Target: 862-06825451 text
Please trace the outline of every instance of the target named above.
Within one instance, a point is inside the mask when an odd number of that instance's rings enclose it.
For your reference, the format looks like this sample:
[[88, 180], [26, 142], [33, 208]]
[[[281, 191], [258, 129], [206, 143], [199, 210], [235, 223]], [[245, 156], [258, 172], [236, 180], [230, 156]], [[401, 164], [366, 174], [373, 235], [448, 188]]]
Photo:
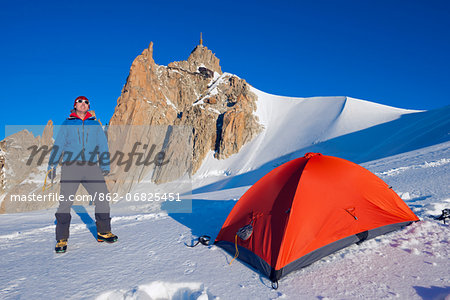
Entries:
[[180, 195], [180, 193], [127, 193], [124, 197], [125, 200], [130, 202], [133, 201], [140, 202], [138, 201], [147, 202], [167, 202], [165, 201], [173, 202], [173, 201], [177, 202], [181, 202]]
[[[180, 193], [126, 193], [124, 196], [120, 197], [118, 193], [97, 193], [97, 192], [92, 195], [87, 194], [85, 195], [70, 195], [67, 200], [72, 201], [100, 201], [117, 202], [123, 199], [128, 202], [181, 202]], [[64, 201], [64, 195], [57, 193], [51, 193], [43, 195], [41, 194], [29, 193], [31, 194], [18, 194], [10, 195], [12, 201], [24, 202], [47, 201]]]

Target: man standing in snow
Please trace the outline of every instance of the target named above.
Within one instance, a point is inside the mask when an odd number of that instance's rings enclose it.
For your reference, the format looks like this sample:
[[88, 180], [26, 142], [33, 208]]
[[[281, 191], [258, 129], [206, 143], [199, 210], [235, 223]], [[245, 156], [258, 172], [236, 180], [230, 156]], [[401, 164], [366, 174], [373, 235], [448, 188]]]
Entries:
[[93, 115], [89, 112], [90, 104], [89, 100], [83, 96], [75, 98], [74, 107], [71, 114], [63, 123], [55, 141], [50, 157], [48, 167], [48, 177], [53, 180], [56, 175], [56, 167], [62, 155], [61, 180], [60, 193], [63, 197], [55, 214], [56, 218], [56, 237], [57, 243], [55, 249], [56, 253], [64, 253], [67, 248], [67, 242], [71, 218], [70, 210], [76, 193], [80, 183], [85, 187], [95, 204], [95, 215], [97, 230], [97, 242], [107, 242], [112, 243], [117, 241], [118, 237], [111, 233], [111, 226], [110, 209], [108, 201], [108, 192], [104, 177], [110, 172], [108, 146], [106, 137], [100, 124]]

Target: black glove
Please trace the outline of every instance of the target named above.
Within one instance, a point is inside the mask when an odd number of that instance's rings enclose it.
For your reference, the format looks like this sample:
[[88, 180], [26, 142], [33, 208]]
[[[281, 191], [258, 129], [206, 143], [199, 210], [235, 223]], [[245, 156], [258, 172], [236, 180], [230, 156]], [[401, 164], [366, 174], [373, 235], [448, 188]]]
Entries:
[[107, 176], [110, 172], [109, 170], [102, 170], [102, 172], [103, 176]]
[[51, 168], [48, 173], [48, 175], [47, 175], [50, 180], [53, 180], [56, 176], [56, 168]]

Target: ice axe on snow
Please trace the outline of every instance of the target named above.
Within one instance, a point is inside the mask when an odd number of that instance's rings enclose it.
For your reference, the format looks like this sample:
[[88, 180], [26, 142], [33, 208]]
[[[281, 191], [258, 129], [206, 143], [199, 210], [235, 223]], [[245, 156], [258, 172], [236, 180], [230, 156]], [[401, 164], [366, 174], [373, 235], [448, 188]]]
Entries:
[[203, 235], [199, 237], [195, 243], [196, 244], [189, 245], [185, 243], [185, 246], [190, 247], [194, 247], [198, 245], [200, 242], [203, 245], [208, 246], [210, 241], [211, 237], [207, 235]]
[[448, 208], [442, 210], [442, 214], [439, 216], [434, 218], [437, 220], [442, 220], [446, 225], [446, 219], [450, 219], [450, 209]]

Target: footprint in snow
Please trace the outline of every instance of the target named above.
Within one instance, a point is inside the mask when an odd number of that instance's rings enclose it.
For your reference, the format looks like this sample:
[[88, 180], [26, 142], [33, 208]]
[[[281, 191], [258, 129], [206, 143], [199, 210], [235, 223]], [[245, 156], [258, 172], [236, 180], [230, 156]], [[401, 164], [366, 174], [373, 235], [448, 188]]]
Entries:
[[176, 242], [178, 243], [182, 243], [185, 237], [185, 235], [183, 234], [179, 234], [179, 236]]
[[194, 272], [196, 268], [196, 263], [189, 260], [187, 260], [187, 261], [183, 263], [183, 267], [184, 266], [186, 267], [184, 271], [185, 276], [186, 275], [190, 274]]

